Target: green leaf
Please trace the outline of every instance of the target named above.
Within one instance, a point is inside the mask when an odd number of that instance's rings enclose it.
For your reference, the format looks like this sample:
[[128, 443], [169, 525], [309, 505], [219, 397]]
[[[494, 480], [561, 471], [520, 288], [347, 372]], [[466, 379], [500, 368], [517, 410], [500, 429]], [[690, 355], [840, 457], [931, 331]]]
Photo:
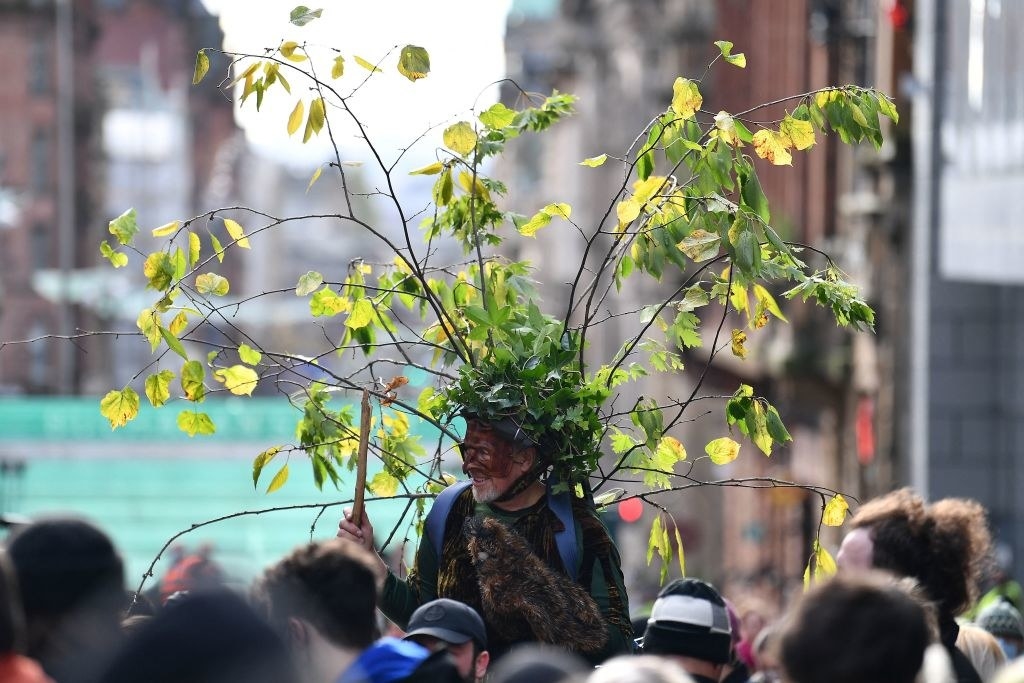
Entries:
[[295, 293], [298, 296], [305, 296], [315, 291], [322, 284], [323, 280], [322, 274], [316, 271], [309, 271], [300, 277], [296, 286]]
[[637, 158], [637, 172], [640, 180], [647, 180], [653, 171], [654, 165], [654, 158], [653, 151], [648, 151]]
[[281, 446], [275, 446], [269, 448], [257, 455], [253, 462], [253, 479], [254, 489], [256, 488], [260, 475], [265, 466], [280, 452]]
[[107, 393], [100, 402], [100, 413], [107, 418], [113, 430], [123, 426], [137, 417], [139, 410], [140, 403], [138, 394], [129, 386], [119, 391], [113, 390]]
[[784, 425], [778, 412], [772, 405], [767, 408], [765, 419], [766, 421], [766, 427], [772, 439], [777, 443], [784, 443], [788, 441], [792, 441], [792, 437]]
[[219, 262], [223, 263], [224, 257], [224, 250], [220, 241], [213, 233], [209, 233], [211, 240], [211, 245], [214, 251]]
[[398, 64], [398, 72], [413, 82], [425, 77], [430, 71], [430, 62], [428, 53], [424, 48], [412, 45], [407, 45], [402, 48]]
[[126, 266], [128, 263], [128, 256], [123, 253], [115, 251], [112, 249], [105, 239], [100, 246], [101, 255], [108, 259], [115, 269]]
[[310, 311], [313, 316], [320, 317], [330, 317], [351, 310], [352, 306], [350, 298], [340, 296], [327, 286], [325, 286], [314, 294], [310, 300]]
[[593, 168], [594, 167], [598, 167], [602, 165], [606, 162], [608, 158], [608, 154], [602, 154], [595, 157], [586, 158], [578, 164]]
[[214, 434], [216, 430], [213, 422], [208, 414], [191, 410], [185, 410], [180, 412], [177, 418], [177, 426], [182, 431], [193, 437], [197, 434], [208, 435]]
[[695, 229], [688, 236], [678, 243], [677, 247], [688, 257], [695, 262], [701, 262], [716, 257], [719, 252], [721, 239], [719, 235], [708, 232], [702, 229]]
[[200, 49], [197, 53], [192, 84], [197, 85], [201, 82], [209, 70], [210, 66], [210, 62], [208, 57], [205, 53], [205, 49]]
[[175, 266], [171, 258], [166, 252], [159, 251], [150, 254], [146, 259], [143, 265], [143, 272], [148, 281], [147, 288], [151, 288], [159, 291], [163, 291], [169, 288], [174, 278], [175, 270]]
[[262, 358], [262, 353], [243, 343], [238, 348], [238, 353], [241, 360], [245, 363], [252, 366], [258, 365]]
[[158, 408], [166, 403], [170, 398], [170, 382], [174, 377], [174, 373], [169, 370], [163, 370], [159, 372], [149, 375], [145, 382], [145, 393], [149, 401], [154, 408]]
[[477, 141], [477, 136], [471, 125], [467, 122], [461, 121], [445, 129], [443, 133], [443, 141], [445, 146], [451, 150], [462, 156], [466, 156], [475, 148]]
[[491, 130], [501, 130], [511, 125], [515, 118], [516, 112], [510, 109], [500, 102], [493, 105], [483, 112], [478, 117], [485, 127]]
[[357, 64], [364, 68], [373, 73], [381, 72], [382, 70], [375, 66], [374, 64], [359, 56], [355, 56], [354, 58]]
[[214, 371], [213, 376], [219, 381], [223, 383], [230, 393], [237, 395], [251, 395], [258, 383], [259, 378], [257, 373], [252, 369], [243, 365], [234, 365], [230, 367], [218, 369]]
[[205, 370], [203, 366], [199, 361], [193, 360], [189, 360], [182, 367], [180, 378], [181, 385], [186, 398], [190, 401], [194, 402], [198, 402], [202, 401], [205, 395], [204, 378], [205, 380]]
[[223, 296], [228, 293], [230, 285], [227, 279], [215, 273], [205, 273], [197, 276], [195, 282], [196, 289], [200, 294], [209, 295]]
[[[249, 241], [245, 234], [244, 230], [240, 224], [229, 218], [224, 218], [223, 221], [226, 228], [229, 234], [239, 247], [249, 249], [250, 245]], [[311, 106], [311, 115], [312, 113], [312, 104]]]
[[316, 19], [321, 17], [322, 9], [311, 10], [305, 6], [299, 5], [290, 11], [290, 23], [295, 25], [301, 27]]
[[137, 219], [137, 215], [134, 208], [130, 208], [118, 217], [109, 222], [108, 227], [109, 232], [116, 237], [119, 243], [123, 245], [130, 244], [134, 236], [138, 232]]
[[159, 333], [167, 344], [169, 348], [182, 358], [187, 361], [188, 357], [187, 353], [181, 343], [176, 336], [167, 329], [162, 326], [158, 326]]
[[835, 494], [828, 502], [824, 508], [822, 519], [823, 524], [830, 526], [837, 527], [842, 525], [849, 507], [848, 503], [841, 494]]
[[721, 40], [715, 41], [715, 45], [718, 46], [724, 59], [729, 63], [741, 68], [745, 68], [746, 64], [745, 54], [741, 53], [734, 55], [731, 52], [734, 43], [728, 41]]
[[452, 201], [454, 186], [451, 168], [446, 166], [440, 177], [435, 183], [433, 189], [433, 196], [435, 203], [441, 206], [446, 206]]
[[723, 465], [733, 461], [738, 455], [741, 445], [729, 437], [722, 437], [709, 442], [706, 446], [705, 451], [715, 465]]
[[889, 118], [894, 124], [898, 124], [899, 120], [899, 116], [896, 108], [892, 100], [884, 94], [879, 94], [877, 98], [878, 109], [881, 114]]
[[266, 493], [269, 494], [281, 488], [285, 484], [288, 479], [289, 473], [288, 465], [286, 462], [276, 474], [268, 486]]
[[374, 311], [372, 303], [369, 299], [363, 298], [356, 301], [349, 316], [345, 322], [345, 326], [353, 330], [357, 330], [365, 327], [371, 323], [374, 317]]
[[518, 228], [519, 233], [524, 236], [531, 237], [535, 236], [536, 232], [550, 223], [552, 217], [561, 217], [567, 220], [570, 218], [572, 209], [570, 205], [565, 203], [552, 203], [544, 207], [527, 222]]

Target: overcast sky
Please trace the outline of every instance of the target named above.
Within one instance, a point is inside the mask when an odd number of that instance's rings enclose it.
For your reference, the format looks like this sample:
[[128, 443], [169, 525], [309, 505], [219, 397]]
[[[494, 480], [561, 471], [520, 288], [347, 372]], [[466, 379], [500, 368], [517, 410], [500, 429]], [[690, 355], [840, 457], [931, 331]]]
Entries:
[[[344, 92], [358, 84], [368, 72], [354, 62], [355, 54], [375, 63], [384, 58], [384, 73], [376, 74], [350, 103], [369, 129], [368, 134], [388, 153], [414, 140], [429, 125], [470, 118], [473, 106], [479, 111], [495, 101], [498, 89], [487, 86], [505, 75], [503, 37], [510, 0], [391, 0], [357, 1], [334, 0], [307, 4], [312, 9], [323, 8], [322, 17], [300, 28], [289, 23], [289, 14], [296, 0], [203, 0], [208, 8], [219, 15], [228, 50], [258, 54], [286, 39], [308, 44], [312, 53], [320, 55], [318, 73], [329, 68], [336, 47], [345, 58], [345, 73], [340, 81]], [[317, 143], [301, 144], [302, 128], [290, 140], [286, 133], [286, 122], [298, 96], [305, 92], [297, 75], [288, 77], [293, 88], [290, 96], [278, 88], [268, 93], [259, 114], [255, 110], [255, 97], [247, 101], [239, 117], [253, 146], [278, 159], [314, 164], [324, 160], [328, 152], [326, 134]], [[431, 74], [413, 84], [396, 72], [397, 50], [387, 57], [388, 51], [408, 44], [424, 47], [431, 57]], [[440, 127], [425, 141], [417, 144], [418, 152], [410, 156], [409, 164], [432, 160], [434, 148], [440, 144]], [[338, 135], [344, 156], [359, 158], [358, 145], [350, 128]], [[343, 117], [335, 114], [331, 120], [340, 123]]]

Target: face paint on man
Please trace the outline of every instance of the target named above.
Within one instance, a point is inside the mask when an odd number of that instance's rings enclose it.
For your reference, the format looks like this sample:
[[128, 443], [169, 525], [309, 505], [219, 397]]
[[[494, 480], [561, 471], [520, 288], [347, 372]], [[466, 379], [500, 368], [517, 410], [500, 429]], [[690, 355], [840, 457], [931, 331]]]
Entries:
[[513, 444], [495, 431], [476, 421], [469, 421], [466, 436], [460, 446], [463, 462], [462, 472], [471, 478], [474, 498], [479, 502], [492, 502], [504, 493], [514, 481], [518, 474], [513, 472], [515, 463]]

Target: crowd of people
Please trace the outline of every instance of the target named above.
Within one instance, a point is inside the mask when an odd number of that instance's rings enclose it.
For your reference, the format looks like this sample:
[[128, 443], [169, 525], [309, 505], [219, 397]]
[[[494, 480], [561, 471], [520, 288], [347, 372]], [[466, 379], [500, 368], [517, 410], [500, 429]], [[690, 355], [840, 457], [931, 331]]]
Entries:
[[645, 614], [631, 614], [615, 546], [590, 502], [558, 491], [543, 475], [547, 464], [536, 445], [511, 425], [470, 422], [462, 449], [467, 484], [452, 487], [433, 504], [409, 576], [397, 577], [376, 552], [372, 525], [366, 515], [346, 511], [336, 538], [303, 545], [264, 571], [244, 594], [226, 588], [223, 574], [205, 551], [175, 556], [173, 568], [144, 595], [126, 593], [123, 561], [109, 535], [88, 522], [71, 518], [37, 519], [16, 529], [0, 548], [0, 683], [236, 683], [546, 682], [849, 683], [1024, 683], [1024, 628], [1018, 590], [1004, 586], [979, 604], [978, 590], [992, 545], [983, 508], [971, 500], [943, 499], [929, 504], [906, 488], [865, 503], [856, 511], [837, 555], [838, 574], [813, 585], [777, 615], [744, 615], [708, 581], [688, 576], [668, 583]]

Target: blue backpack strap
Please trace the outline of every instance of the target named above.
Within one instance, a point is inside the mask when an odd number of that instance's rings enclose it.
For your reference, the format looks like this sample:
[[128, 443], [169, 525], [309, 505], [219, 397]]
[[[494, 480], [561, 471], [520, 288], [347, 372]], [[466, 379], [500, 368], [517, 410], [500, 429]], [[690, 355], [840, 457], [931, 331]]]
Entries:
[[575, 522], [572, 511], [571, 498], [571, 492], [567, 490], [556, 493], [552, 492], [552, 482], [549, 481], [547, 491], [548, 505], [563, 525], [563, 530], [555, 534], [556, 542], [562, 562], [572, 581], [578, 580], [580, 561]]
[[431, 508], [427, 514], [424, 525], [425, 530], [429, 535], [437, 559], [441, 557], [445, 530], [448, 516], [458, 496], [472, 484], [471, 480], [465, 480], [454, 483], [443, 490], [437, 495]]

